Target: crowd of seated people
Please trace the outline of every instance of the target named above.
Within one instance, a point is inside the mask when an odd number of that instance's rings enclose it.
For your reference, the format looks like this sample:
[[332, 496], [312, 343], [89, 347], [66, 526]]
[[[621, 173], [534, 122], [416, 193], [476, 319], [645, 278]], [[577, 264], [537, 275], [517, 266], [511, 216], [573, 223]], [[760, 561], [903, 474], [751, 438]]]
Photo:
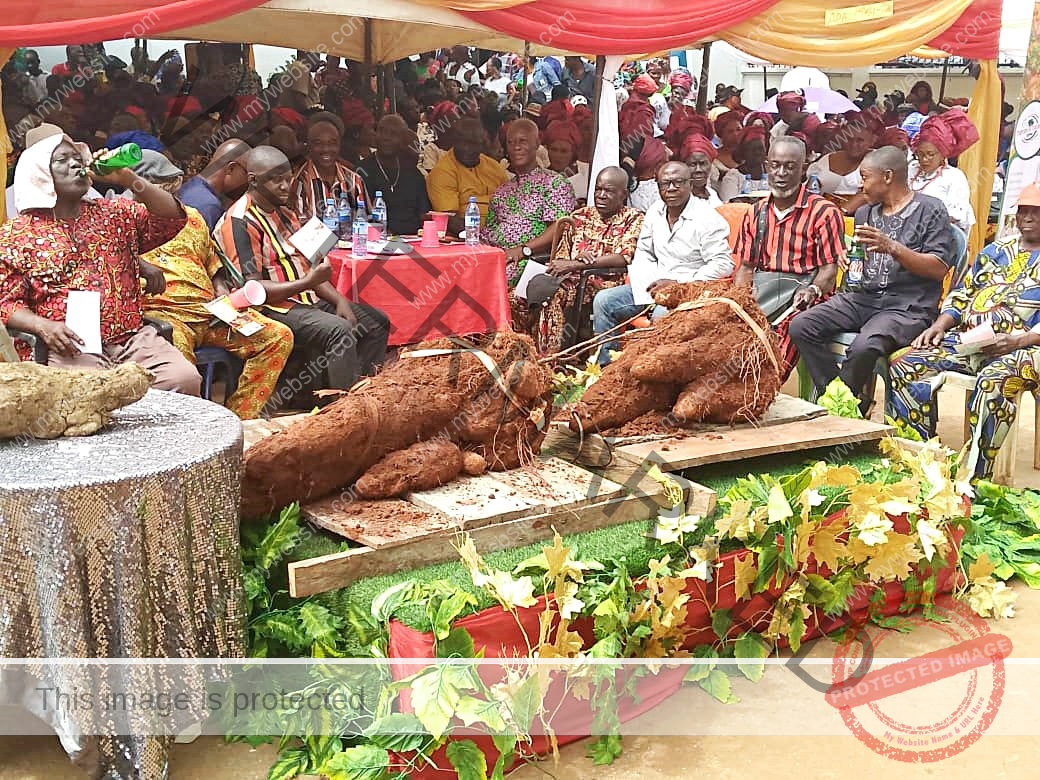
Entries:
[[[158, 387], [197, 394], [200, 378], [191, 364], [195, 348], [217, 345], [238, 357], [245, 367], [227, 405], [246, 419], [269, 411], [296, 358], [321, 365], [315, 386], [346, 390], [383, 361], [390, 324], [382, 311], [346, 300], [332, 285], [329, 262], [309, 263], [287, 239], [329, 199], [345, 193], [353, 207], [381, 191], [388, 208], [391, 234], [415, 234], [431, 209], [450, 213], [448, 233], [460, 237], [470, 197], [479, 204], [482, 242], [503, 249], [513, 328], [530, 333], [545, 355], [563, 348], [573, 306], [589, 307], [595, 332], [608, 332], [641, 311], [660, 317], [668, 313], [636, 302], [671, 281], [726, 279], [750, 286], [777, 333], [785, 375], [801, 358], [819, 391], [838, 375], [869, 405], [866, 380], [876, 357], [914, 346], [896, 365], [897, 408], [918, 426], [930, 402], [929, 372], [955, 330], [969, 321], [981, 287], [999, 286], [1009, 315], [997, 318], [1008, 338], [976, 403], [992, 406], [1000, 384], [1031, 382], [1033, 342], [1018, 331], [1032, 326], [1023, 280], [1031, 279], [1037, 199], [1020, 202], [1021, 243], [987, 246], [968, 279], [939, 307], [944, 281], [960, 258], [956, 231], [968, 232], [977, 220], [957, 158], [979, 138], [963, 107], [938, 105], [924, 83], [907, 98], [861, 90], [860, 111], [819, 117], [798, 90], [777, 94], [775, 114], [748, 109], [739, 89], [720, 84], [705, 113], [697, 112], [697, 84], [688, 71], [652, 60], [643, 72], [626, 65], [617, 82], [621, 166], [606, 168], [590, 183], [593, 123], [590, 101], [596, 68], [581, 58], [530, 58], [504, 54], [480, 60], [466, 46], [397, 63], [382, 106], [363, 64], [301, 52], [264, 86], [238, 46], [219, 44], [210, 70], [185, 72], [182, 57], [171, 49], [154, 62], [137, 49], [129, 66], [97, 46], [68, 46], [65, 60], [45, 74], [35, 51], [20, 49], [3, 70], [4, 110], [19, 156], [7, 191], [8, 220], [0, 229], [0, 317], [9, 327], [39, 336], [55, 365], [101, 365], [131, 359], [156, 370]], [[251, 279], [264, 285], [263, 330], [249, 338], [212, 326], [200, 304]], [[101, 287], [103, 355], [84, 356], [63, 320], [67, 290]], [[77, 175], [97, 151], [133, 141], [147, 151], [141, 165], [107, 177]], [[998, 413], [979, 415], [974, 463], [986, 474], [1015, 407], [1002, 401]], [[846, 214], [866, 252], [860, 285], [837, 287], [846, 256]], [[828, 345], [834, 334], [857, 332], [840, 369]], [[547, 265], [520, 299], [514, 288], [533, 260]], [[742, 220], [728, 221], [717, 210], [732, 201], [747, 203]], [[145, 316], [172, 327], [172, 344], [146, 324]], [[624, 279], [634, 269], [643, 290]], [[584, 279], [586, 268], [605, 273]]]

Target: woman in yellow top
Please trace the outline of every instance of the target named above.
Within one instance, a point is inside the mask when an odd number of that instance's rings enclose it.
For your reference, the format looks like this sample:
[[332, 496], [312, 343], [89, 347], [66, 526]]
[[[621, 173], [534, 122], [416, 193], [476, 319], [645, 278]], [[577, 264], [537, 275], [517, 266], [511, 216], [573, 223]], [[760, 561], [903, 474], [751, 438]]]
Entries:
[[[288, 327], [257, 314], [264, 327], [252, 336], [243, 336], [225, 324], [211, 325], [213, 316], [203, 305], [228, 292], [220, 258], [213, 243], [207, 223], [196, 209], [186, 206], [187, 222], [184, 228], [169, 242], [143, 255], [141, 259], [162, 269], [166, 284], [164, 292], [145, 297], [144, 309], [146, 314], [172, 325], [174, 346], [194, 365], [194, 349], [207, 346], [222, 348], [242, 360], [244, 365], [236, 390], [227, 400], [227, 407], [242, 419], [256, 419], [274, 391], [279, 377], [292, 349], [294, 335]], [[143, 149], [143, 159], [134, 169], [138, 175], [174, 194], [180, 189], [183, 173], [157, 152]]]

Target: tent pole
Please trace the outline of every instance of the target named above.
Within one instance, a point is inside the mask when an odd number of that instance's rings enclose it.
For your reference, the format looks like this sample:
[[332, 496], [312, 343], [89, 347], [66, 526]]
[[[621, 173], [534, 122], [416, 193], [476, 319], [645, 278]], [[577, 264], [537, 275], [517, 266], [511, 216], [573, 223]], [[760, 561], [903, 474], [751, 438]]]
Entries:
[[522, 88], [521, 103], [522, 107], [526, 108], [528, 101], [528, 74], [527, 69], [530, 56], [530, 41], [524, 41], [524, 48], [522, 70], [522, 81], [521, 90]]
[[[373, 69], [373, 52], [372, 29], [372, 20], [367, 18], [363, 21], [364, 71], [364, 82], [362, 86], [362, 94], [371, 96], [371, 77]], [[382, 107], [381, 100], [377, 108], [376, 114], [378, 117]], [[378, 86], [381, 80], [377, 79], [377, 92], [382, 93]]]
[[939, 95], [937, 100], [938, 104], [942, 104], [945, 96], [945, 92], [949, 68], [949, 56], [944, 61], [943, 65]]
[[709, 76], [711, 41], [704, 43], [701, 47], [702, 56], [699, 83], [699, 87], [697, 97], [697, 112], [701, 114], [705, 113], [707, 106], [707, 87]]
[[[593, 118], [592, 131], [593, 147], [592, 152], [594, 158], [595, 155], [595, 147], [599, 133], [599, 108], [602, 96], [603, 82], [603, 75], [605, 71], [606, 59], [605, 55], [597, 55], [595, 65], [597, 77], [595, 83], [591, 109]], [[594, 189], [594, 184], [592, 181], [592, 168], [590, 159], [589, 176], [589, 181], [587, 184], [587, 192], [592, 193]]]
[[762, 68], [763, 90], [763, 100], [766, 100], [765, 94], [768, 90], [767, 66], [763, 65]]
[[389, 99], [389, 107], [390, 113], [397, 113], [397, 102], [396, 79], [395, 69], [393, 64], [387, 63], [384, 67], [384, 81]]

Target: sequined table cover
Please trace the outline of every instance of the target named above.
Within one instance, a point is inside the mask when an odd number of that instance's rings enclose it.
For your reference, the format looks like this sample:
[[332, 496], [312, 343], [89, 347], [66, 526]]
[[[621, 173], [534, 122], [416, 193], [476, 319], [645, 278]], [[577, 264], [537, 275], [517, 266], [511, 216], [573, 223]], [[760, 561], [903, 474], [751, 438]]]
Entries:
[[[0, 656], [10, 658], [242, 657], [245, 621], [238, 530], [243, 427], [236, 416], [218, 405], [193, 397], [151, 390], [139, 401], [114, 413], [112, 422], [94, 436], [53, 440], [0, 440], [0, 629]], [[93, 777], [160, 778], [167, 775], [168, 738], [91, 736], [78, 733], [73, 719], [43, 715], [57, 731], [69, 756]]]

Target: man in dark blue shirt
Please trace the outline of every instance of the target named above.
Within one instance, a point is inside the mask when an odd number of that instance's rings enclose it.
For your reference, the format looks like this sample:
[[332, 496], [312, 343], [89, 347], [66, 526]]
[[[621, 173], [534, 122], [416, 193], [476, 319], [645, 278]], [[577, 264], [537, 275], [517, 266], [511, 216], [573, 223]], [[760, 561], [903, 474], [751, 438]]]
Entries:
[[230, 203], [244, 193], [248, 182], [243, 156], [252, 150], [249, 144], [237, 138], [233, 138], [226, 141], [216, 149], [210, 163], [201, 174], [190, 179], [181, 187], [178, 196], [184, 204], [195, 208], [201, 213], [211, 231], [224, 213]]

